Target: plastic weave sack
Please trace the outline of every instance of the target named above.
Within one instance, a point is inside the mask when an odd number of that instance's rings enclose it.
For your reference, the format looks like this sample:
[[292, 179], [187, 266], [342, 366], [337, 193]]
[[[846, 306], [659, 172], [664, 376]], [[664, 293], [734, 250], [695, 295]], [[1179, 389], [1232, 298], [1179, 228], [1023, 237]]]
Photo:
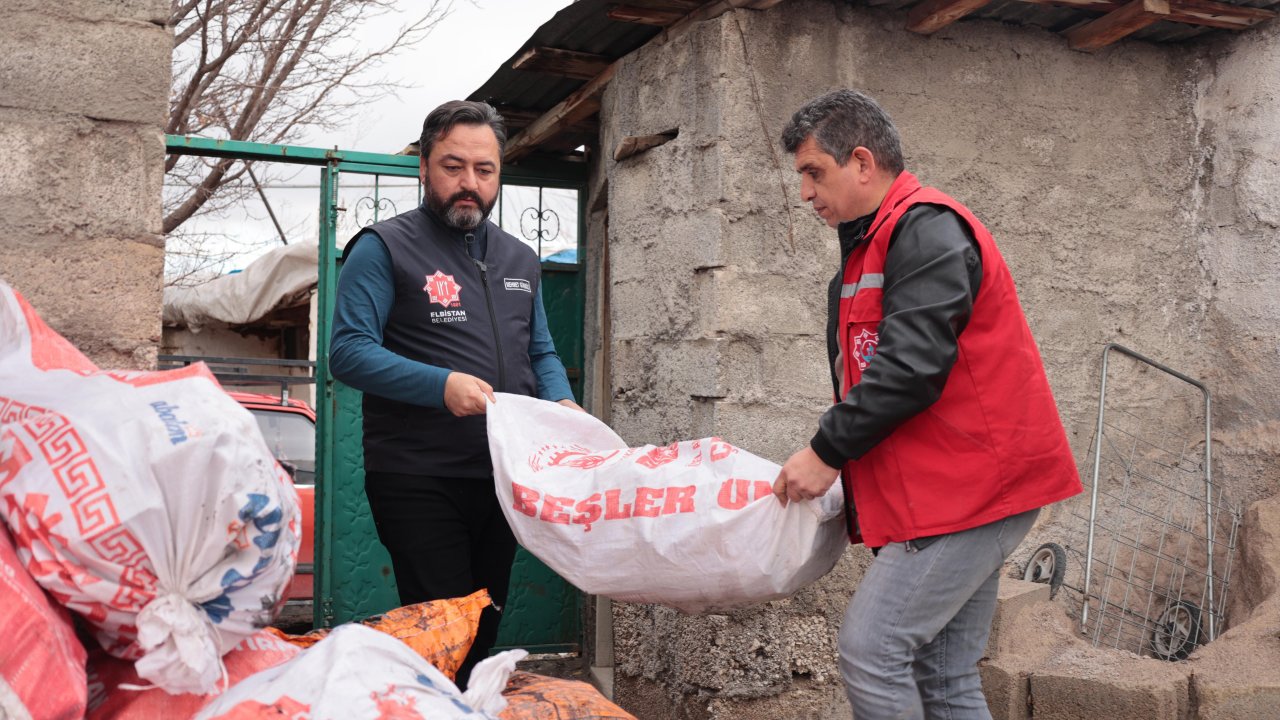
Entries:
[[495, 720], [507, 703], [500, 693], [518, 660], [528, 654], [522, 650], [506, 651], [483, 661], [474, 668], [468, 692], [462, 693], [443, 674], [395, 638], [357, 623], [337, 627], [325, 638], [289, 662], [245, 679], [211, 702], [196, 716], [197, 720], [249, 720], [258, 718], [303, 717], [313, 720], [348, 720], [354, 718], [381, 718], [445, 720]]
[[503, 694], [509, 703], [499, 716], [500, 720], [636, 720], [635, 717], [604, 697], [596, 688], [585, 682], [550, 677], [524, 672], [513, 673]]
[[830, 571], [847, 545], [839, 482], [823, 497], [782, 507], [771, 491], [780, 467], [716, 438], [631, 448], [603, 423], [588, 414], [534, 398], [499, 393], [487, 410], [488, 433], [498, 499], [519, 543], [582, 591], [625, 601], [660, 603], [691, 613], [786, 597]]
[[[190, 718], [214, 698], [217, 694], [169, 694], [157, 688], [142, 690], [137, 687], [142, 683], [132, 663], [115, 658], [100, 650], [96, 650], [89, 655], [87, 671], [89, 690], [87, 720], [152, 720], [158, 718]], [[256, 673], [283, 663], [297, 656], [303, 650], [263, 630], [242, 640], [223, 657], [229, 683], [233, 684]]]
[[[492, 602], [487, 590], [483, 589], [464, 597], [444, 599], [408, 605], [362, 620], [361, 624], [399, 639], [451, 680], [455, 679], [457, 671], [465, 660], [476, 635], [482, 610]], [[268, 631], [287, 642], [303, 648], [312, 647], [332, 631], [326, 628], [317, 629], [302, 635], [289, 635], [270, 627]]]
[[8, 532], [0, 523], [0, 717], [15, 720], [77, 720], [83, 716], [86, 705], [85, 649], [77, 638], [67, 611], [53, 603], [30, 576], [19, 560]]
[[224, 673], [220, 656], [271, 621], [292, 576], [299, 544], [300, 516], [297, 497], [289, 478], [274, 460], [253, 418], [221, 389], [203, 364], [172, 372], [102, 372], [41, 321], [28, 304], [8, 286], [0, 282], [0, 515], [13, 533], [20, 560], [35, 580], [63, 605], [85, 617], [100, 644], [112, 655], [134, 661], [140, 677], [173, 693], [213, 691]]

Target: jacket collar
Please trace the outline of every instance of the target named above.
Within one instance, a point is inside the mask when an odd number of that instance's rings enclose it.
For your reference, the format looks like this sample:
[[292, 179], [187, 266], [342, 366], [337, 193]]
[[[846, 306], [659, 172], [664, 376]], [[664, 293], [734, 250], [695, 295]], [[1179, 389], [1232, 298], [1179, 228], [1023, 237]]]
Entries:
[[841, 223], [837, 227], [842, 255], [846, 255], [864, 239], [872, 236], [897, 206], [922, 187], [913, 174], [903, 171], [895, 179], [876, 211], [853, 220]]

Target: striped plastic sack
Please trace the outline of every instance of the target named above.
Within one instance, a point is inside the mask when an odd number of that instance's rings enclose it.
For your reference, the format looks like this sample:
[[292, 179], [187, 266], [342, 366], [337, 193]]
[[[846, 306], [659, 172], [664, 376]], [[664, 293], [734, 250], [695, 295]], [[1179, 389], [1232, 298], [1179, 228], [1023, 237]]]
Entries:
[[448, 678], [399, 640], [360, 624], [342, 625], [293, 660], [245, 679], [211, 702], [196, 716], [197, 720], [243, 720], [289, 717], [317, 720], [348, 720], [354, 718], [388, 718], [442, 720], [494, 720], [507, 704], [501, 693], [518, 660], [528, 654], [521, 650], [509, 650], [480, 662], [473, 672], [468, 690], [463, 694]]
[[0, 282], [0, 515], [14, 536], [19, 558], [31, 576], [64, 606], [84, 617], [105, 651], [135, 662], [139, 677], [173, 693], [208, 693], [223, 679], [222, 655], [270, 622], [281, 605], [296, 564], [300, 526], [298, 499], [289, 477], [274, 460], [252, 416], [224, 392], [203, 364], [172, 372], [102, 372], [48, 326], [16, 292]]
[[714, 437], [659, 446], [631, 447], [599, 419], [563, 406], [533, 398], [499, 393], [487, 410], [487, 427], [498, 499], [519, 543], [568, 581], [585, 592], [625, 601], [665, 604], [687, 612], [734, 607], [788, 596], [831, 570], [847, 546], [841, 484], [836, 482], [823, 497], [782, 506], [771, 492], [780, 466]]
[[19, 559], [9, 534], [0, 522], [0, 639], [0, 717], [15, 720], [76, 720], [83, 717], [86, 705], [85, 649], [77, 638], [67, 611], [55, 604], [31, 577]]
[[[132, 663], [115, 658], [100, 650], [96, 650], [89, 655], [87, 669], [89, 695], [87, 720], [151, 720], [159, 718], [191, 718], [218, 694], [170, 694], [157, 688], [142, 689], [142, 682]], [[303, 650], [263, 630], [242, 640], [223, 657], [229, 685], [257, 673], [295, 658]]]

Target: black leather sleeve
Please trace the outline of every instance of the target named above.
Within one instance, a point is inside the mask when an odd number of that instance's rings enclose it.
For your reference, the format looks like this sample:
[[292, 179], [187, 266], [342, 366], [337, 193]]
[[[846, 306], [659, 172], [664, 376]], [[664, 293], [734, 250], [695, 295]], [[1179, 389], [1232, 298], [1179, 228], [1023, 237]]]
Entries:
[[982, 277], [981, 257], [967, 225], [949, 209], [922, 204], [911, 209], [900, 220], [888, 249], [884, 274], [883, 318], [878, 327], [879, 338], [875, 356], [856, 385], [821, 417], [818, 431], [809, 445], [828, 466], [838, 467], [863, 455], [900, 425], [930, 406], [939, 398], [958, 355], [958, 338], [969, 319]]

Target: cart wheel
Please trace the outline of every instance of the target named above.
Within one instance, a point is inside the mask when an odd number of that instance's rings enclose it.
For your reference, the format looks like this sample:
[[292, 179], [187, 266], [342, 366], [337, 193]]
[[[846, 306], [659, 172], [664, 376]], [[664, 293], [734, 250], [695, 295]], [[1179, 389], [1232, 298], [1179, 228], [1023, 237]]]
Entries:
[[1183, 660], [1200, 644], [1201, 624], [1201, 610], [1194, 604], [1184, 601], [1175, 601], [1168, 606], [1156, 622], [1151, 639], [1152, 650], [1155, 657], [1171, 661]]
[[1035, 550], [1024, 571], [1023, 580], [1039, 583], [1046, 583], [1050, 585], [1050, 598], [1055, 597], [1063, 582], [1066, 568], [1066, 553], [1063, 547], [1055, 543], [1045, 543]]

